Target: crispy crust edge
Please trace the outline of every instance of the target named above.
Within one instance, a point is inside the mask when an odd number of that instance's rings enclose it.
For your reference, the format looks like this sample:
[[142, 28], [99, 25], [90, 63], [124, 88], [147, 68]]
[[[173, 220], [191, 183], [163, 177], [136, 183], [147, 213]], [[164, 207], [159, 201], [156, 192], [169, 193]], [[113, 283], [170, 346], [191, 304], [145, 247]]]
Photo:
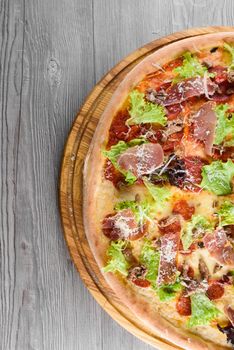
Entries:
[[[102, 180], [102, 171], [104, 162], [104, 158], [100, 150], [105, 144], [113, 117], [125, 100], [130, 90], [149, 73], [156, 70], [151, 63], [163, 64], [182, 54], [184, 51], [189, 50], [195, 52], [197, 48], [202, 49], [221, 45], [226, 41], [234, 41], [234, 32], [219, 32], [221, 33], [207, 34], [181, 40], [159, 49], [154, 53], [148, 56], [129, 72], [114, 93], [99, 122], [94, 135], [85, 161], [84, 170], [84, 185], [83, 192], [84, 196], [83, 205], [83, 217], [85, 232], [93, 254], [97, 262], [100, 269], [105, 265], [105, 245], [98, 235], [98, 223], [95, 219], [96, 205], [96, 200]], [[218, 345], [175, 326], [158, 314], [155, 319], [155, 312], [142, 296], [126, 286], [122, 280], [113, 274], [109, 273], [104, 275], [105, 279], [124, 304], [144, 323], [148, 326], [151, 331], [170, 342], [187, 350], [222, 350], [230, 348]]]

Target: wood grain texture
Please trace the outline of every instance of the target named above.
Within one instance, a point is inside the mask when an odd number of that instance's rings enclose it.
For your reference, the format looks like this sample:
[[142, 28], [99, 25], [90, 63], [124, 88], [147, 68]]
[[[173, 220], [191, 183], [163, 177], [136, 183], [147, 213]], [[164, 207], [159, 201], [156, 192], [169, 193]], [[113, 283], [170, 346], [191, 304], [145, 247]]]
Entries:
[[0, 46], [0, 104], [1, 108], [0, 137], [0, 187], [1, 191], [0, 212], [0, 350], [99, 350], [120, 349], [149, 350], [151, 347], [142, 343], [116, 324], [98, 305], [88, 293], [74, 267], [65, 245], [60, 223], [57, 198], [59, 170], [63, 147], [74, 118], [86, 95], [96, 82], [108, 70], [131, 51], [156, 38], [188, 27], [214, 25], [232, 25], [234, 17], [234, 5], [232, 0], [167, 0], [166, 4], [160, 0], [40, 0], [0, 0]]

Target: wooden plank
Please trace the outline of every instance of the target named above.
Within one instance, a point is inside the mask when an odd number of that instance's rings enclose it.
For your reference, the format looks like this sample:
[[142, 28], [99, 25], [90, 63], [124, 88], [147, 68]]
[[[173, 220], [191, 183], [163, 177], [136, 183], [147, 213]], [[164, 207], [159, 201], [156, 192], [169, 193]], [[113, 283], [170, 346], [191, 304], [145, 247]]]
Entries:
[[110, 69], [125, 56], [148, 42], [177, 31], [192, 27], [228, 25], [232, 26], [234, 17], [233, 0], [222, 1], [216, 0], [169, 0], [165, 1], [155, 0], [94, 0], [94, 33], [96, 77], [96, 82]]

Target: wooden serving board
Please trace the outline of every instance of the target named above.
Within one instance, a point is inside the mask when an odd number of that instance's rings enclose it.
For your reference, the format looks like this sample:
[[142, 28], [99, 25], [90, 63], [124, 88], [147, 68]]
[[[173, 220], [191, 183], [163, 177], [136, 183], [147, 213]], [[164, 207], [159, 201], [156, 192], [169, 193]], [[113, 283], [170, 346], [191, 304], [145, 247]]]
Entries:
[[234, 31], [234, 27], [207, 27], [205, 28], [198, 28], [176, 33], [154, 41], [137, 50], [124, 59], [118, 64], [94, 87], [77, 116], [71, 130], [66, 144], [62, 162], [60, 184], [60, 206], [64, 235], [72, 258], [85, 284], [93, 296], [102, 307], [109, 315], [130, 332], [142, 340], [161, 350], [175, 350], [180, 348], [160, 338], [160, 335], [154, 334], [137, 320], [134, 314], [127, 308], [122, 303], [107, 284], [97, 266], [91, 251], [83, 228], [82, 211], [82, 181], [84, 160], [97, 124], [114, 91], [125, 76], [134, 66], [147, 56], [163, 46], [168, 45], [173, 42], [189, 37], [222, 31]]

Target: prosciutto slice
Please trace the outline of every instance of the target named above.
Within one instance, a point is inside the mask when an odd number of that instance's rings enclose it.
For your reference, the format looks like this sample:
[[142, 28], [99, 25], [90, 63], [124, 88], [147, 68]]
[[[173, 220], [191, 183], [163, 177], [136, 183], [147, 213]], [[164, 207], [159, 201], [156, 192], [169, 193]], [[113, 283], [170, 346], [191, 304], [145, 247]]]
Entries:
[[217, 120], [216, 114], [215, 113], [213, 109], [214, 105], [213, 102], [208, 102], [203, 105], [194, 117], [193, 119], [194, 121], [194, 135], [197, 140], [200, 140], [204, 142], [206, 154], [211, 156], [212, 154], [212, 149], [215, 135], [215, 131]]
[[135, 217], [133, 213], [130, 209], [126, 209], [119, 211], [117, 214], [108, 216], [103, 220], [102, 224], [102, 228], [103, 232], [106, 236], [112, 240], [122, 239], [135, 240], [143, 236], [144, 235], [144, 231], [143, 227], [139, 227], [136, 221]]
[[161, 104], [164, 106], [168, 106], [181, 103], [186, 100], [192, 97], [204, 95], [208, 96], [212, 96], [216, 91], [217, 85], [212, 82], [209, 78], [203, 77], [197, 77], [193, 78], [186, 79], [178, 83], [171, 86], [165, 91], [159, 92], [161, 91], [155, 92], [148, 92], [147, 99], [152, 102]]
[[127, 171], [131, 171], [135, 176], [139, 178], [143, 175], [149, 174], [162, 165], [164, 157], [164, 153], [162, 147], [158, 144], [149, 143], [147, 144], [143, 144], [139, 146], [135, 146], [130, 148], [121, 154], [118, 159], [118, 163], [121, 168]]
[[232, 324], [233, 327], [234, 325], [234, 308], [229, 305], [225, 307], [225, 312], [229, 319]]
[[223, 265], [229, 265], [234, 266], [234, 250], [231, 244], [228, 239], [225, 231], [221, 228], [217, 228], [213, 233], [207, 233], [203, 239], [204, 244], [206, 249], [209, 251], [210, 255], [216, 259], [217, 261]]
[[166, 284], [174, 283], [176, 279], [177, 265], [177, 256], [179, 248], [180, 236], [180, 231], [175, 232], [171, 232], [166, 234], [161, 237], [161, 244], [160, 257], [159, 270], [157, 282], [159, 285]]

